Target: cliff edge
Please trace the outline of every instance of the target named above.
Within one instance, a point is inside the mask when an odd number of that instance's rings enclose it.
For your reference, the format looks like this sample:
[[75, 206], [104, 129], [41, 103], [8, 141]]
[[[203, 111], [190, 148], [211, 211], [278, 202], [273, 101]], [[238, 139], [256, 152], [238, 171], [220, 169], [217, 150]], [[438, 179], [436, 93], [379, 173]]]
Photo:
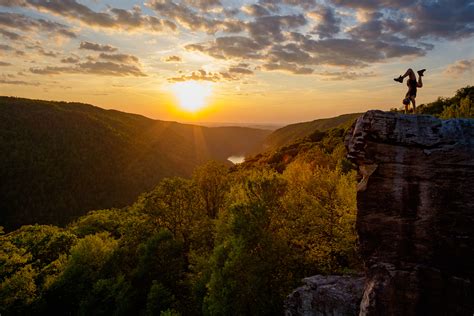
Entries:
[[[359, 247], [366, 269], [365, 283], [361, 299], [359, 315], [473, 315], [474, 309], [474, 120], [464, 119], [441, 120], [432, 116], [399, 114], [379, 111], [370, 111], [359, 117], [346, 137], [347, 157], [358, 166], [362, 178], [358, 186], [357, 201], [358, 212], [356, 225], [359, 237]], [[305, 315], [337, 315], [338, 313], [310, 313]]]
[[360, 308], [361, 315], [472, 315], [474, 311], [473, 283], [474, 265], [474, 120], [463, 119], [441, 120], [431, 116], [415, 116], [375, 111], [369, 111], [359, 118], [346, 138], [349, 159], [359, 166], [362, 178], [357, 196], [358, 215], [357, 222], [361, 254], [366, 264], [366, 284]]

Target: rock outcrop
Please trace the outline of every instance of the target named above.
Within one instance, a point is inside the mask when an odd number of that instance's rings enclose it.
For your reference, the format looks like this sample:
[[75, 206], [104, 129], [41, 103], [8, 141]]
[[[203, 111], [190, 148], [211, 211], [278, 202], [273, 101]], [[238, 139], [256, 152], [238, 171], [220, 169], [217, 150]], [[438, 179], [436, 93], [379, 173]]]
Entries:
[[365, 279], [362, 277], [338, 276], [326, 276], [318, 275], [303, 279], [304, 285], [296, 289], [289, 297], [285, 305], [285, 316], [323, 316], [328, 315], [355, 316], [359, 314], [359, 307], [363, 292]]
[[360, 306], [360, 315], [474, 315], [474, 120], [463, 119], [441, 120], [431, 116], [407, 115], [378, 111], [368, 111], [356, 121], [346, 139], [349, 159], [358, 165], [362, 178], [358, 187], [357, 200], [358, 212], [356, 224], [360, 243], [360, 253], [365, 263], [366, 273], [365, 286]]
[[431, 116], [415, 116], [375, 111], [369, 111], [358, 119], [346, 140], [349, 158], [358, 165], [363, 177], [357, 196], [358, 213], [357, 222], [361, 255], [366, 265], [367, 278], [360, 311], [360, 315], [474, 315], [473, 281], [474, 271], [474, 120], [461, 119], [441, 120]]

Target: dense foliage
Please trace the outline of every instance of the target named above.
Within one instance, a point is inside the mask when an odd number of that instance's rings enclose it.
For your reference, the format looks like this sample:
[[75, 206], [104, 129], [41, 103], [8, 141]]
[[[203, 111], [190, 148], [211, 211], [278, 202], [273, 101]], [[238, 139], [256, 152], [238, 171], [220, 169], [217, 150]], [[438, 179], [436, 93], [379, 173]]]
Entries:
[[101, 208], [122, 207], [133, 202], [141, 193], [152, 189], [161, 178], [175, 176], [189, 176], [197, 166], [210, 159], [225, 161], [232, 154], [244, 154], [253, 150], [270, 131], [236, 127], [207, 128], [198, 126], [153, 120], [142, 116], [104, 109], [85, 104], [43, 101], [15, 98], [0, 97], [0, 207], [0, 224], [9, 230], [24, 224], [44, 223], [49, 224], [64, 224], [90, 210]]
[[344, 130], [336, 129], [325, 132], [316, 132], [294, 144], [230, 168], [213, 161], [197, 169], [191, 179], [165, 178], [151, 191], [142, 195], [133, 205], [120, 209], [107, 209], [90, 212], [63, 228], [51, 226], [26, 226], [0, 237], [0, 314], [5, 315], [15, 314], [124, 315], [281, 315], [284, 297], [306, 276], [321, 273], [352, 273], [359, 268], [354, 227], [356, 211], [355, 198], [355, 173], [345, 159], [342, 138]]

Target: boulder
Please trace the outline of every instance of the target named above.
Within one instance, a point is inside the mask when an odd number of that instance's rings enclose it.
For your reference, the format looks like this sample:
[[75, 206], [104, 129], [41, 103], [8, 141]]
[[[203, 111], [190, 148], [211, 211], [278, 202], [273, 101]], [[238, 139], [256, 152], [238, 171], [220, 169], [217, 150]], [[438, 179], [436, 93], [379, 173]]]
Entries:
[[303, 279], [304, 285], [292, 292], [285, 303], [285, 316], [345, 316], [358, 315], [360, 302], [363, 294], [364, 284], [364, 277], [338, 276], [332, 275], [330, 276], [317, 275]]

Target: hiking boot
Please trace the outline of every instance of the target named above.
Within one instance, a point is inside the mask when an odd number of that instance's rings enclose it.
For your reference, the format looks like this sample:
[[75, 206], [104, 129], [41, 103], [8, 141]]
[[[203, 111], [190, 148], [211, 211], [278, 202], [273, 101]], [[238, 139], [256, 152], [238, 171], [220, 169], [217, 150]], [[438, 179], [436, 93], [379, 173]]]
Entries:
[[394, 78], [394, 82], [395, 81], [402, 83], [403, 83], [403, 77], [401, 76], [397, 77], [399, 78]]
[[417, 72], [419, 76], [424, 76], [424, 71], [425, 73], [426, 69], [423, 69], [418, 71]]

